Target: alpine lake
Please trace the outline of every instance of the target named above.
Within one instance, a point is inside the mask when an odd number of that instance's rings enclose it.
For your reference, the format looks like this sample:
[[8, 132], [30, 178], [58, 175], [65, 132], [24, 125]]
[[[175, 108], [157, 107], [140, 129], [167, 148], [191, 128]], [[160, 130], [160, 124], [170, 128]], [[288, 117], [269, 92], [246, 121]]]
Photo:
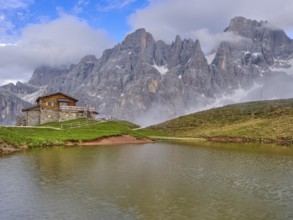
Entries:
[[1, 220], [80, 219], [119, 219], [181, 219], [238, 219], [293, 219], [293, 148], [268, 145], [202, 143], [178, 143], [158, 142], [152, 144], [76, 147], [58, 147], [29, 150], [0, 158], [0, 216]]

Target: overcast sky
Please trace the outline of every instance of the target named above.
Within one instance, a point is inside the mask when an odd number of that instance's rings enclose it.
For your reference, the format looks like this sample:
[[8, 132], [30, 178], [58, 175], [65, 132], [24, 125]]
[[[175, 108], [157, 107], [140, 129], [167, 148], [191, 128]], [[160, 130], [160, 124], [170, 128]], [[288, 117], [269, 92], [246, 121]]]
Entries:
[[144, 27], [148, 31], [152, 33], [157, 40], [161, 39], [171, 43], [177, 34], [185, 38], [199, 39], [203, 47], [207, 48], [215, 46], [217, 42], [231, 36], [225, 36], [222, 32], [229, 24], [230, 19], [236, 16], [243, 16], [251, 19], [262, 20], [267, 20], [276, 26], [284, 29], [292, 39], [293, 33], [293, 0], [287, 0], [238, 0], [151, 0], [147, 1], [139, 0], [79, 0], [75, 1], [39, 0], [0, 0], [0, 85], [8, 82], [27, 81], [35, 68], [40, 65], [55, 65], [76, 63], [84, 56], [88, 54], [95, 54], [98, 58], [104, 50], [123, 40], [126, 34], [138, 28]]

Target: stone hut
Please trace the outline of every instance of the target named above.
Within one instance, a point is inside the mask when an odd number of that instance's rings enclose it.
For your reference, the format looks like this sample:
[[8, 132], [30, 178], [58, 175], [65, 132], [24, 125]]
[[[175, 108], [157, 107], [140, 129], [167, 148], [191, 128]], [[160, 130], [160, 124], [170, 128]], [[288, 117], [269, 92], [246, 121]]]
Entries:
[[88, 117], [94, 118], [97, 114], [96, 109], [92, 107], [88, 107], [76, 106], [78, 100], [68, 95], [67, 95], [60, 92], [38, 97], [36, 101], [36, 104], [30, 107], [22, 109], [23, 112], [26, 112], [26, 126], [33, 126], [51, 122], [55, 122], [75, 119], [79, 118]]

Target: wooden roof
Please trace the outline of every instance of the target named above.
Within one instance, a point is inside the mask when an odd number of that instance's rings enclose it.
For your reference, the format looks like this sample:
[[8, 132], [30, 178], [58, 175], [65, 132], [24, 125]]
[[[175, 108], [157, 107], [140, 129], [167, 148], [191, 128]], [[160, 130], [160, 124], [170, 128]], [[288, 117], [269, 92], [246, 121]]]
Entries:
[[24, 108], [22, 109], [23, 113], [25, 111], [28, 111], [34, 109], [39, 110], [39, 105], [37, 104], [26, 108]]
[[49, 94], [42, 96], [38, 97], [36, 101], [37, 103], [40, 99], [44, 98], [56, 95], [62, 95], [74, 100], [77, 102], [78, 100], [66, 94], [59, 92], [55, 93]]

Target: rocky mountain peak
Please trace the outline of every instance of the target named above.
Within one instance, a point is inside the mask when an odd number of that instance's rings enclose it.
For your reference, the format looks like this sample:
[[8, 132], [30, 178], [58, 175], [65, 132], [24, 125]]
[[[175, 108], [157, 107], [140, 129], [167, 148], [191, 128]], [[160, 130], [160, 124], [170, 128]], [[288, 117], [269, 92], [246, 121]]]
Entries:
[[175, 42], [175, 44], [181, 44], [182, 42], [182, 40], [180, 36], [178, 35], [176, 35]]
[[225, 30], [225, 32], [233, 32], [238, 34], [243, 37], [249, 38], [253, 40], [257, 40], [261, 41], [265, 39], [270, 35], [275, 35], [269, 37], [275, 37], [280, 38], [284, 41], [290, 42], [289, 38], [284, 31], [276, 27], [272, 24], [267, 21], [259, 21], [248, 19], [247, 18], [238, 16], [231, 19], [230, 24]]
[[32, 77], [31, 78], [28, 82], [30, 84], [36, 86], [41, 86], [46, 85], [52, 80], [55, 78], [60, 76], [68, 72], [68, 71], [67, 67], [63, 66], [61, 67], [53, 67], [44, 65], [44, 66], [37, 67], [33, 73]]
[[193, 53], [191, 58], [193, 63], [194, 63], [198, 66], [202, 66], [203, 65], [207, 66], [207, 61], [203, 52], [201, 48], [201, 46], [199, 40], [196, 40], [195, 43], [194, 49], [194, 53]]
[[122, 43], [123, 46], [130, 49], [141, 50], [153, 46], [155, 43], [155, 41], [152, 35], [149, 33], [143, 28], [139, 29], [138, 29], [134, 32], [126, 36], [125, 40]]
[[[204, 55], [199, 40], [184, 39], [177, 35], [173, 42], [169, 44], [161, 40], [156, 42], [151, 34], [144, 29], [139, 29], [127, 36], [123, 42], [110, 49], [105, 50], [102, 56], [98, 59], [92, 55], [85, 56], [78, 64], [71, 66], [69, 70], [44, 66], [36, 69], [30, 82], [36, 86], [28, 84], [27, 88], [22, 84], [2, 86], [3, 93], [6, 97], [8, 92], [15, 94], [6, 103], [0, 101], [0, 111], [5, 115], [0, 121], [11, 120], [10, 114], [15, 114], [14, 110], [7, 108], [7, 104], [18, 97], [28, 97], [27, 95], [36, 95], [42, 85], [46, 85], [47, 92], [56, 92], [60, 91], [71, 94], [80, 99], [80, 103], [95, 106], [101, 115], [112, 115], [120, 119], [124, 119], [144, 124], [167, 119], [193, 111], [197, 108], [212, 104], [216, 98], [232, 94], [239, 89], [250, 89], [255, 83], [261, 84], [264, 78], [274, 74], [274, 69], [289, 68], [293, 52], [293, 43], [286, 35], [284, 31], [271, 26], [268, 22], [251, 20], [243, 17], [236, 17], [231, 20], [229, 27], [225, 31], [233, 32], [245, 38], [237, 43], [227, 40], [219, 44], [218, 48], [209, 55]], [[225, 104], [231, 103], [228, 99]]]
[[95, 57], [97, 56], [92, 55], [88, 55], [84, 57], [83, 57], [80, 62], [80, 64], [83, 63], [93, 63], [99, 60]]
[[195, 42], [195, 50], [196, 54], [200, 53], [201, 52], [202, 54], [201, 44], [200, 46], [200, 41], [197, 39]]
[[259, 22], [255, 20], [247, 19], [243, 17], [237, 16], [239, 17], [233, 17], [235, 18], [231, 19], [230, 24], [225, 30], [225, 32], [233, 32], [238, 34], [243, 37], [254, 39], [255, 37], [255, 32], [256, 30], [262, 28], [260, 27], [265, 27], [263, 26], [269, 22], [265, 21], [261, 21]]
[[245, 17], [234, 17], [231, 21], [229, 26], [224, 30], [227, 32], [233, 32], [245, 38], [251, 39], [254, 45], [255, 49], [262, 52], [268, 64], [272, 66], [275, 57], [277, 59], [282, 58], [280, 59], [288, 58], [293, 51], [293, 42], [286, 34], [283, 30], [277, 28], [272, 24], [266, 21], [259, 21], [243, 18]]
[[0, 89], [6, 91], [10, 92], [14, 94], [21, 94], [25, 95], [26, 94], [30, 94], [36, 92], [39, 88], [38, 86], [34, 86], [29, 84], [18, 82], [15, 84], [11, 83], [1, 86]]

